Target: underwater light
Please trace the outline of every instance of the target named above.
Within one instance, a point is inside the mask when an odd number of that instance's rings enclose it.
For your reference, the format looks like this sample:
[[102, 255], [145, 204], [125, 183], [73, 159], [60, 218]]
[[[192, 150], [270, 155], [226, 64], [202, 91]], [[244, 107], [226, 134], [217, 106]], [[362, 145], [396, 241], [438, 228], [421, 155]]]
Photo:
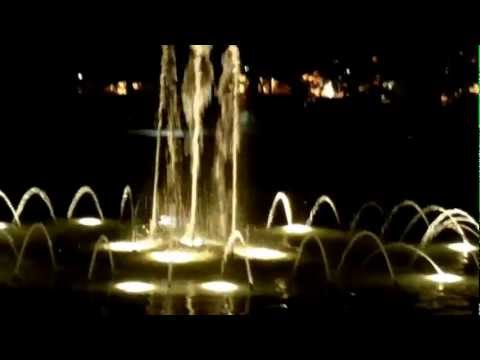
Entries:
[[102, 224], [102, 220], [98, 218], [90, 217], [86, 217], [82, 218], [76, 219], [76, 222], [84, 226], [93, 227], [98, 226]]
[[183, 245], [187, 247], [198, 248], [204, 245], [207, 242], [203, 239], [198, 237], [194, 238], [190, 238], [190, 237], [185, 236], [181, 238], [179, 242]]
[[155, 240], [147, 239], [148, 240], [128, 241], [121, 241], [111, 242], [103, 246], [103, 249], [108, 250], [115, 252], [126, 252], [124, 253], [133, 252], [141, 252], [151, 250], [155, 248], [160, 245], [160, 242]]
[[161, 215], [160, 218], [159, 222], [158, 220], [158, 225], [161, 226], [165, 227], [172, 228], [176, 227], [177, 222], [175, 217], [170, 216], [166, 215]]
[[249, 246], [245, 247], [237, 247], [233, 249], [234, 254], [240, 257], [257, 260], [272, 261], [285, 259], [289, 257], [287, 253], [277, 250], [269, 248], [263, 247], [252, 247]]
[[442, 284], [447, 284], [456, 283], [462, 281], [463, 277], [454, 274], [441, 272], [434, 274], [425, 276], [426, 279], [435, 283]]
[[130, 281], [132, 282], [124, 282], [116, 284], [115, 287], [117, 289], [127, 293], [138, 294], [140, 294], [152, 292], [156, 289], [156, 286], [150, 283], [134, 281]]
[[194, 262], [202, 261], [206, 260], [211, 257], [211, 254], [207, 252], [197, 252], [181, 250], [167, 250], [163, 251], [158, 251], [149, 253], [148, 256], [151, 260], [161, 263], [170, 264], [184, 264]]
[[9, 226], [10, 224], [9, 223], [1, 222], [0, 223], [0, 230], [6, 230]]
[[288, 224], [290, 225], [283, 226], [282, 229], [285, 232], [289, 234], [301, 235], [306, 234], [312, 231], [313, 229], [312, 227], [307, 225], [301, 224]]
[[200, 287], [205, 290], [216, 293], [221, 294], [225, 294], [234, 292], [238, 290], [239, 286], [233, 283], [228, 282], [224, 281], [211, 281], [213, 282], [208, 282], [200, 284]]
[[467, 255], [469, 253], [477, 250], [477, 247], [473, 246], [473, 245], [467, 242], [458, 242], [460, 243], [456, 243], [448, 244], [447, 247], [451, 250], [457, 252], [462, 253], [465, 255]]

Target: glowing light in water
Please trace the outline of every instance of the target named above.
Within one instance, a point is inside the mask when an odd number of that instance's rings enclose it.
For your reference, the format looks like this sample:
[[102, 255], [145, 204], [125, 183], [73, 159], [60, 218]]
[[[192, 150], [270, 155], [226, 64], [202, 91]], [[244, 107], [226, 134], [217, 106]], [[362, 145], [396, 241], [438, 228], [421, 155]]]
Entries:
[[142, 282], [133, 281], [129, 282], [124, 282], [116, 284], [115, 287], [117, 289], [124, 292], [134, 294], [138, 294], [149, 293], [155, 291], [156, 287], [156, 286], [150, 283]]
[[479, 250], [474, 246], [467, 242], [460, 242], [458, 243], [453, 243], [446, 246], [450, 249], [450, 250], [464, 254], [466, 256], [468, 253]]
[[151, 252], [148, 256], [150, 259], [156, 262], [168, 264], [184, 264], [194, 262], [205, 261], [211, 257], [211, 253], [207, 252], [199, 252], [180, 250], [167, 250], [163, 251]]
[[454, 274], [448, 273], [441, 272], [434, 274], [425, 276], [426, 279], [432, 282], [440, 284], [447, 284], [456, 283], [462, 281], [463, 277]]
[[185, 236], [180, 239], [180, 244], [181, 244], [188, 247], [194, 248], [198, 248], [203, 246], [206, 242], [204, 239], [197, 237], [192, 238], [187, 236]]
[[0, 230], [6, 230], [9, 226], [9, 224], [4, 222], [0, 222]]
[[160, 245], [159, 241], [148, 239], [149, 240], [131, 241], [118, 241], [105, 244], [102, 248], [106, 250], [110, 250], [114, 252], [126, 252], [124, 253], [133, 252], [141, 252], [151, 250], [155, 248]]
[[283, 226], [282, 229], [284, 232], [288, 234], [301, 235], [309, 233], [313, 231], [313, 228], [310, 226], [302, 224], [288, 224], [290, 225]]
[[158, 225], [165, 227], [173, 228], [176, 227], [176, 218], [171, 216], [165, 215], [161, 215], [160, 218], [159, 222], [158, 220]]
[[102, 224], [102, 220], [98, 218], [90, 217], [84, 217], [86, 218], [81, 218], [76, 220], [77, 223], [83, 226], [91, 227], [95, 227], [100, 225]]
[[224, 281], [213, 281], [211, 282], [203, 283], [199, 286], [203, 289], [212, 292], [220, 294], [223, 294], [232, 293], [238, 290], [240, 288], [236, 284]]
[[246, 246], [248, 247], [237, 247], [233, 249], [234, 254], [240, 257], [257, 260], [271, 261], [287, 259], [290, 255], [286, 253], [278, 250], [262, 247], [252, 247]]

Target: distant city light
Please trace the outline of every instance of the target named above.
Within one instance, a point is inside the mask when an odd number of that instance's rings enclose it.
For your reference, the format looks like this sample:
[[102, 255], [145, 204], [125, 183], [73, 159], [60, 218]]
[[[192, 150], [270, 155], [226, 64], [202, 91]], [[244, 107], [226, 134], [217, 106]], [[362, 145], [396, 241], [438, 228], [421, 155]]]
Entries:
[[128, 92], [127, 87], [127, 82], [125, 81], [120, 81], [115, 84], [111, 84], [106, 87], [106, 92], [114, 94], [121, 96], [123, 96], [127, 95]]
[[477, 94], [478, 96], [479, 92], [479, 85], [480, 84], [476, 83], [474, 84], [470, 87], [469, 88], [469, 92], [473, 94]]
[[136, 91], [137, 91], [141, 90], [142, 86], [142, 83], [140, 82], [133, 82], [132, 84], [132, 88]]
[[374, 55], [373, 57], [372, 55], [372, 62], [374, 63], [378, 63], [379, 61], [379, 60], [378, 56]]
[[346, 69], [346, 74], [349, 75], [351, 74], [351, 72], [349, 68]]
[[79, 72], [77, 75], [78, 80], [82, 81], [83, 79], [83, 74]]
[[250, 70], [249, 66], [244, 66], [244, 70], [247, 74]]
[[334, 91], [333, 85], [331, 81], [328, 81], [323, 88], [321, 95], [321, 96], [326, 98], [333, 99], [335, 96], [335, 89]]
[[446, 105], [448, 103], [449, 99], [447, 95], [446, 94], [442, 94], [440, 98], [442, 105]]

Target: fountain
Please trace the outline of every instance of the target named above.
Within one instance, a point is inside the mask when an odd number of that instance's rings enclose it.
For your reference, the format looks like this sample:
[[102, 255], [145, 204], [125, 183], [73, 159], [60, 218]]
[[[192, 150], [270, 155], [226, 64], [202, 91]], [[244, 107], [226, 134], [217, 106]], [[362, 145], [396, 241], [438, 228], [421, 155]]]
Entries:
[[281, 203], [283, 207], [287, 222], [287, 226], [291, 226], [293, 222], [292, 210], [288, 196], [284, 193], [283, 192], [279, 192], [275, 197], [272, 204], [271, 208], [269, 212], [266, 228], [268, 229], [271, 228], [276, 211], [277, 207], [278, 207], [279, 203]]
[[25, 207], [29, 200], [35, 195], [39, 196], [48, 208], [51, 218], [55, 221], [56, 219], [52, 205], [50, 200], [47, 194], [42, 190], [36, 187], [34, 187], [30, 189], [22, 196], [16, 211], [16, 216], [19, 220], [21, 216]]
[[317, 199], [314, 206], [311, 211], [306, 223], [308, 226], [312, 226], [313, 220], [320, 207], [324, 204], [328, 205], [330, 207], [334, 214], [338, 225], [340, 225], [340, 220], [337, 209], [336, 209], [335, 205], [331, 199], [330, 198], [330, 197], [324, 195]]
[[[305, 259], [305, 249], [311, 241], [318, 246], [326, 279], [348, 293], [351, 289], [339, 280], [348, 258], [354, 267], [352, 251], [363, 239], [373, 241], [377, 249], [361, 259], [361, 267], [381, 252], [390, 279], [398, 285], [399, 269], [393, 266], [391, 252], [397, 249], [412, 253], [413, 262], [405, 267], [417, 277], [440, 285], [464, 281], [468, 276], [446, 273], [444, 263], [433, 261], [427, 247], [442, 230], [451, 229], [463, 238], [461, 243], [448, 244], [446, 250], [471, 254], [478, 265], [475, 246], [468, 241], [467, 236], [478, 238], [479, 223], [464, 211], [457, 209], [446, 209], [436, 205], [421, 208], [411, 199], [396, 205], [388, 215], [378, 235], [363, 229], [360, 223], [368, 209], [384, 214], [382, 207], [374, 201], [363, 204], [350, 222], [342, 215], [342, 222], [335, 204], [330, 197], [323, 195], [316, 200], [305, 223], [294, 223], [292, 204], [286, 193], [280, 192], [275, 195], [268, 215], [267, 222], [260, 235], [242, 227], [239, 175], [239, 156], [242, 142], [240, 118], [240, 90], [241, 60], [239, 48], [234, 45], [228, 46], [222, 57], [222, 71], [216, 91], [220, 115], [214, 125], [214, 144], [203, 140], [207, 134], [205, 114], [213, 99], [214, 74], [211, 59], [212, 45], [192, 45], [189, 60], [184, 74], [180, 100], [175, 45], [162, 45], [159, 101], [155, 134], [155, 156], [153, 184], [149, 181], [147, 199], [140, 196], [134, 201], [132, 188], [126, 185], [121, 195], [119, 215], [109, 216], [113, 227], [125, 220], [126, 212], [130, 211], [131, 233], [125, 234], [124, 227], [118, 226], [123, 233], [112, 235], [103, 228], [101, 237], [94, 229], [85, 233], [85, 245], [91, 255], [79, 269], [88, 268], [87, 280], [92, 281], [99, 252], [106, 252], [114, 282], [99, 279], [96, 284], [108, 293], [114, 288], [119, 294], [148, 295], [152, 304], [158, 293], [166, 304], [161, 312], [175, 313], [175, 297], [185, 295], [185, 308], [189, 314], [201, 313], [193, 304], [193, 298], [206, 295], [221, 300], [222, 313], [234, 313], [234, 300], [247, 294], [246, 313], [250, 312], [251, 297], [271, 291], [263, 289], [264, 283], [280, 284], [298, 280], [295, 276]], [[46, 239], [53, 269], [57, 269], [56, 258], [64, 255], [62, 246], [55, 239], [56, 254], [54, 250], [55, 229], [49, 236], [45, 225], [38, 223], [28, 228], [18, 253], [16, 243], [23, 235], [21, 216], [32, 196], [39, 196], [48, 209], [52, 219], [57, 220], [52, 203], [44, 190], [34, 187], [25, 192], [15, 210], [7, 195], [0, 190], [0, 198], [7, 206], [13, 217], [12, 222], [0, 222], [0, 236], [6, 239], [16, 257], [14, 274], [19, 274], [32, 234], [38, 231]], [[82, 186], [75, 194], [64, 217], [71, 221], [80, 200], [87, 195], [94, 201], [97, 217], [76, 218], [74, 223], [93, 228], [101, 226], [105, 219], [98, 197], [90, 186]], [[321, 229], [313, 227], [314, 220], [324, 204], [333, 213], [340, 238], [325, 238]], [[416, 213], [398, 235], [392, 221], [403, 208], [413, 208]], [[422, 219], [427, 229], [416, 246], [405, 244], [405, 239]], [[434, 274], [419, 275], [413, 266], [417, 257], [422, 257], [433, 267]], [[225, 280], [227, 264], [235, 274], [246, 274], [248, 285]], [[273, 223], [280, 206], [284, 210], [285, 222], [278, 232]], [[281, 293], [282, 302], [290, 301], [290, 289], [284, 284]], [[296, 237], [302, 242], [287, 245], [276, 238]], [[134, 271], [135, 276], [117, 280], [126, 269]], [[398, 237], [400, 241], [386, 244], [385, 235]], [[334, 269], [331, 262], [339, 249], [340, 258]], [[79, 265], [63, 261], [61, 267], [74, 267]], [[427, 215], [440, 213], [431, 223]], [[189, 174], [182, 173], [183, 165], [189, 166]], [[181, 130], [183, 115], [188, 129]], [[207, 156], [208, 145], [212, 151], [212, 159]], [[352, 277], [366, 276], [352, 271]], [[168, 270], [166, 274], [158, 271], [159, 267]], [[61, 220], [48, 226], [60, 226]], [[147, 214], [140, 219], [144, 206]], [[230, 261], [237, 256], [241, 261]], [[164, 134], [168, 141], [162, 143]]]
[[71, 202], [67, 212], [67, 219], [72, 219], [73, 215], [74, 212], [77, 206], [79, 201], [81, 200], [83, 196], [88, 195], [90, 195], [94, 202], [100, 219], [102, 221], [104, 220], [104, 216], [97, 196], [93, 190], [88, 186], [82, 186], [75, 194]]
[[429, 222], [422, 210], [416, 203], [410, 200], [406, 200], [394, 207], [391, 212], [389, 216], [385, 222], [381, 230], [381, 238], [385, 238], [385, 233], [388, 227], [392, 221], [394, 217], [401, 209], [406, 207], [410, 207], [416, 210], [417, 212], [428, 226]]
[[106, 246], [108, 253], [109, 261], [112, 274], [114, 273], [115, 269], [112, 251], [108, 246], [110, 243], [109, 239], [104, 235], [101, 235], [95, 244], [92, 255], [89, 267], [88, 274], [88, 280], [91, 280], [93, 275], [93, 271], [95, 266], [97, 254], [102, 245]]
[[11, 213], [13, 217], [13, 221], [18, 225], [20, 225], [21, 224], [19, 219], [17, 215], [17, 213], [10, 200], [3, 191], [0, 191], [0, 198], [4, 201]]
[[47, 242], [49, 252], [53, 269], [56, 270], [56, 262], [54, 253], [53, 246], [51, 239], [45, 226], [40, 223], [32, 225], [25, 236], [22, 246], [19, 253], [15, 267], [14, 273], [19, 274], [20, 269], [24, 256], [26, 248], [31, 238], [33, 233], [37, 230], [37, 231], [41, 231], [45, 238]]
[[353, 221], [351, 222], [350, 229], [351, 232], [355, 232], [356, 230], [361, 217], [365, 211], [369, 208], [377, 209], [379, 213], [383, 216], [384, 215], [384, 211], [383, 209], [378, 203], [374, 202], [368, 202], [364, 204], [356, 214], [354, 217]]
[[331, 281], [330, 267], [326, 251], [324, 246], [321, 240], [317, 237], [309, 237], [311, 238], [306, 238], [302, 241], [299, 252], [292, 271], [293, 275], [296, 274], [298, 268], [303, 255], [305, 246], [308, 242], [313, 241], [317, 244], [321, 252], [323, 262], [326, 276], [328, 281]]
[[337, 267], [336, 274], [339, 274], [345, 262], [347, 256], [357, 241], [363, 238], [370, 238], [374, 240], [376, 244], [379, 248], [383, 255], [392, 281], [396, 280], [395, 279], [394, 271], [389, 258], [386, 252], [385, 247], [382, 243], [379, 237], [371, 232], [367, 231], [362, 231], [353, 237], [346, 248], [342, 254], [341, 259]]

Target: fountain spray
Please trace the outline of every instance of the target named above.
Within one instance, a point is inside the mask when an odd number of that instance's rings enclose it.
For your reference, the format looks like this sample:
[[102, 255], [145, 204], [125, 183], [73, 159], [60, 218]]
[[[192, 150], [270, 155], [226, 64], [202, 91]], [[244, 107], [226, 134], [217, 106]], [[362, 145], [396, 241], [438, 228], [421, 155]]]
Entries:
[[213, 67], [209, 58], [212, 46], [210, 45], [191, 45], [192, 53], [185, 74], [182, 90], [182, 97], [186, 119], [191, 133], [191, 145], [190, 149], [192, 158], [191, 161], [191, 199], [190, 216], [185, 235], [185, 239], [192, 239], [195, 231], [197, 208], [198, 186], [198, 181], [200, 165], [200, 155], [202, 148], [202, 116], [211, 99], [211, 91], [213, 80]]

